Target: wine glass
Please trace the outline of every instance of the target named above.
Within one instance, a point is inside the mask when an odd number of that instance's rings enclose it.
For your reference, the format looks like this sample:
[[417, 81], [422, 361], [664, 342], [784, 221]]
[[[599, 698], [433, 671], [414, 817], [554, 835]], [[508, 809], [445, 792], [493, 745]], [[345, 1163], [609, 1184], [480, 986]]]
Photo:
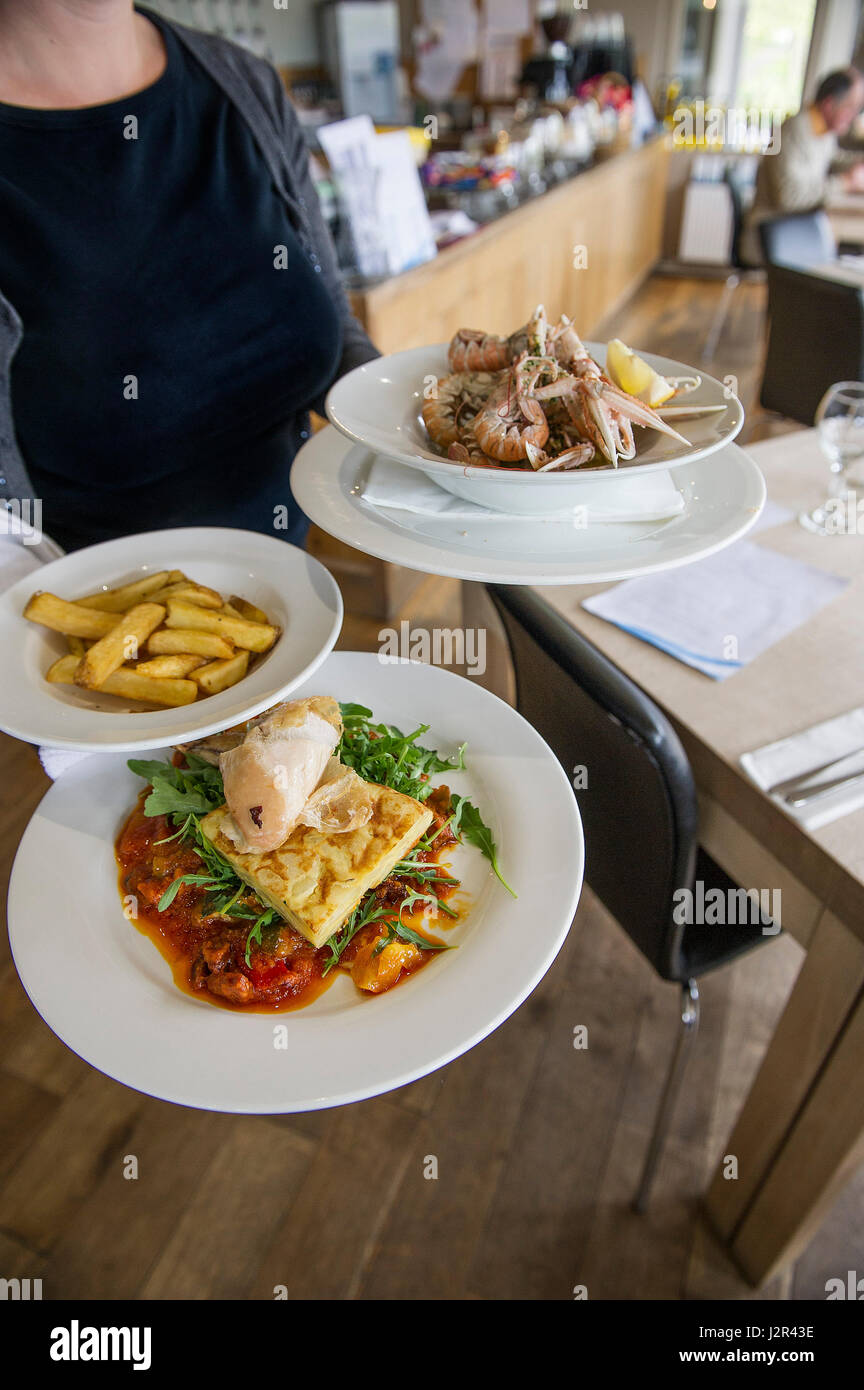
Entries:
[[840, 534], [847, 529], [843, 520], [850, 498], [854, 501], [846, 475], [848, 466], [864, 455], [864, 382], [837, 382], [825, 393], [816, 411], [815, 422], [819, 432], [820, 445], [829, 462], [830, 476], [828, 492], [823, 502], [811, 511], [799, 514], [800, 525], [820, 535]]

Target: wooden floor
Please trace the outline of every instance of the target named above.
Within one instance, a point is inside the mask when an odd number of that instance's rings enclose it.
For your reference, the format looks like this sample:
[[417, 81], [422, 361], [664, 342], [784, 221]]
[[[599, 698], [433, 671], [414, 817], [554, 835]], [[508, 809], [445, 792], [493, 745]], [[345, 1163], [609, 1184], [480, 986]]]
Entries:
[[[743, 444], [801, 428], [795, 423], [763, 410], [758, 401], [765, 351], [765, 308], [767, 300], [767, 284], [759, 278], [745, 279], [729, 294], [724, 279], [693, 279], [688, 277], [658, 274], [652, 277], [629, 304], [605, 321], [592, 336], [602, 340], [617, 336], [638, 349], [668, 356], [704, 371], [729, 384], [742, 401], [745, 411], [745, 424], [738, 442]], [[722, 325], [712, 358], [706, 359], [705, 350], [716, 316]]]
[[[649, 1215], [637, 1218], [629, 1208], [675, 1030], [676, 991], [656, 978], [588, 890], [564, 949], [546, 978], [518, 1013], [473, 1051], [438, 1073], [385, 1097], [328, 1112], [286, 1117], [231, 1117], [198, 1112], [147, 1099], [91, 1070], [56, 1039], [26, 1000], [5, 947], [0, 980], [0, 1277], [42, 1277], [44, 1298], [270, 1298], [280, 1284], [293, 1299], [569, 1299], [581, 1284], [591, 1299], [824, 1298], [826, 1279], [859, 1267], [864, 1240], [864, 1180], [853, 1182], [809, 1249], [792, 1268], [756, 1295], [737, 1274], [698, 1217], [698, 1200], [801, 962], [796, 943], [781, 938], [703, 981], [703, 1023]], [[693, 362], [720, 286], [656, 278], [606, 330], [640, 345]], [[5, 883], [17, 840], [47, 784], [33, 750], [3, 738], [0, 751], [0, 872]], [[745, 286], [734, 303], [714, 371], [737, 371], [747, 404], [758, 386], [762, 288]], [[454, 587], [434, 580], [416, 596], [425, 614], [450, 611]], [[372, 629], [354, 621], [341, 645], [358, 645]], [[62, 884], [45, 883], [57, 899], [57, 931], [62, 930]], [[138, 1181], [122, 1177], [127, 1154], [138, 1158]], [[574, 1050], [573, 1029], [588, 1026], [588, 1049]], [[438, 1178], [423, 1177], [428, 1155], [438, 1159]]]

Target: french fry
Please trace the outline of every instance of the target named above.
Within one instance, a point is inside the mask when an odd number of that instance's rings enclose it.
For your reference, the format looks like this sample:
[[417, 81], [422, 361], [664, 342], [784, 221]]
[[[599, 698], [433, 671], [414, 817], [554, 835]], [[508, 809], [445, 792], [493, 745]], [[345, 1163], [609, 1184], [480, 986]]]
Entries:
[[199, 630], [222, 635], [241, 648], [257, 652], [268, 651], [279, 635], [279, 629], [271, 625], [253, 622], [224, 613], [198, 607], [183, 600], [167, 599], [168, 613], [166, 627]]
[[[192, 679], [156, 679], [141, 675], [131, 668], [123, 667], [110, 674], [98, 693], [106, 693], [147, 703], [175, 707], [193, 702], [198, 696], [198, 687]], [[45, 678], [52, 683], [74, 684], [74, 675], [79, 659], [73, 654], [59, 658], [49, 669]]]
[[51, 665], [46, 673], [46, 680], [51, 683], [74, 684], [74, 673], [81, 658], [72, 652], [59, 658]]
[[204, 665], [208, 658], [203, 656], [186, 653], [172, 655], [161, 655], [138, 663], [135, 668], [136, 674], [159, 678], [184, 678], [197, 668]]
[[121, 613], [126, 611], [149, 597], [154, 592], [175, 582], [185, 581], [185, 577], [180, 570], [171, 570], [158, 572], [117, 588], [109, 588], [83, 597], [76, 601], [86, 607], [108, 612]]
[[171, 584], [148, 595], [149, 601], [163, 603], [169, 598], [185, 599], [202, 607], [221, 609], [222, 605], [222, 597], [217, 591], [189, 580]]
[[210, 695], [220, 692], [235, 684], [246, 674], [249, 658], [249, 650], [241, 650], [233, 658], [218, 660], [197, 669], [192, 673], [192, 678], [199, 686], [203, 694]]
[[171, 654], [194, 654], [209, 658], [228, 658], [234, 655], [234, 645], [219, 634], [180, 628], [176, 629], [160, 628], [149, 637], [146, 650], [152, 655]]
[[51, 665], [46, 673], [46, 680], [52, 683], [74, 684], [74, 673], [80, 663], [81, 658], [73, 653], [68, 653], [58, 659]]
[[59, 598], [52, 594], [44, 592], [34, 595], [24, 609], [24, 618], [66, 635], [82, 638], [101, 638], [112, 630], [119, 621], [118, 615], [106, 612], [99, 612]]
[[80, 662], [74, 677], [75, 684], [90, 689], [101, 689], [110, 675], [128, 661], [137, 657], [139, 649], [164, 619], [166, 611], [162, 605], [146, 602], [136, 605], [127, 612], [110, 632], [88, 650]]
[[112, 673], [102, 687], [103, 691], [123, 697], [171, 707], [184, 705], [192, 702], [197, 698], [198, 688], [192, 679], [156, 679], [141, 675], [133, 669], [124, 667]]
[[270, 623], [265, 612], [238, 594], [226, 599], [217, 591], [194, 580], [178, 569], [165, 569], [116, 587], [107, 587], [71, 602], [47, 592], [32, 595], [23, 616], [65, 636], [70, 653], [54, 662], [46, 676], [50, 682], [72, 684], [151, 704], [178, 705], [227, 689], [246, 675], [252, 654], [267, 652], [280, 635], [280, 627]]
[[233, 609], [242, 617], [250, 621], [266, 624], [270, 621], [265, 612], [250, 602], [237, 595], [231, 595], [225, 607]]

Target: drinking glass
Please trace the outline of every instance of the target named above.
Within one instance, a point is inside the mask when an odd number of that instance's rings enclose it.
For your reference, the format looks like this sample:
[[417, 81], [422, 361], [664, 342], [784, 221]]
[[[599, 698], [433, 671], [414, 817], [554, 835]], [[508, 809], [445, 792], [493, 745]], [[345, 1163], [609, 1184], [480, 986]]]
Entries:
[[837, 382], [826, 391], [817, 409], [815, 420], [822, 450], [829, 462], [830, 474], [828, 493], [822, 502], [810, 512], [801, 513], [798, 518], [801, 525], [809, 530], [822, 535], [841, 534], [845, 529], [842, 519], [850, 501], [855, 501], [846, 476], [849, 466], [864, 455], [864, 382]]

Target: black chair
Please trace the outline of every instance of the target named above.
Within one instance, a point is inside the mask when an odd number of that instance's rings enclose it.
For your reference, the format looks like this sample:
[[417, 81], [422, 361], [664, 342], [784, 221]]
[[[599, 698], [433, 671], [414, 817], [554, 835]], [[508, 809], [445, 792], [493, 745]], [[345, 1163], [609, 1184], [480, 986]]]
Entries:
[[587, 785], [577, 797], [586, 834], [586, 881], [658, 974], [679, 984], [682, 1023], [661, 1098], [635, 1204], [640, 1212], [646, 1207], [699, 1018], [698, 977], [768, 939], [777, 929], [757, 912], [747, 911], [748, 922], [720, 927], [683, 922], [676, 892], [701, 882], [726, 893], [737, 886], [698, 846], [697, 800], [692, 770], [676, 733], [662, 712], [633, 682], [537, 595], [527, 588], [491, 585], [486, 589], [503, 623], [515, 672], [518, 709], [548, 743], [570, 776], [577, 765], [587, 768]]
[[864, 292], [861, 287], [798, 269], [773, 264], [768, 266], [768, 300], [769, 334], [760, 398], [763, 408], [812, 426], [817, 405], [828, 388], [835, 382], [864, 380]]
[[742, 254], [742, 237], [744, 222], [744, 208], [740, 181], [733, 168], [727, 164], [724, 174], [724, 180], [729, 196], [732, 215], [732, 235], [730, 249], [731, 270], [726, 279], [723, 294], [713, 317], [702, 353], [702, 360], [706, 365], [713, 360], [731, 305], [734, 294], [744, 277], [753, 278], [754, 272], [761, 278], [762, 268], [746, 260]]
[[835, 260], [837, 256], [837, 245], [828, 215], [820, 209], [800, 214], [790, 214], [764, 221], [759, 224], [759, 233], [766, 265], [779, 265], [803, 269]]

